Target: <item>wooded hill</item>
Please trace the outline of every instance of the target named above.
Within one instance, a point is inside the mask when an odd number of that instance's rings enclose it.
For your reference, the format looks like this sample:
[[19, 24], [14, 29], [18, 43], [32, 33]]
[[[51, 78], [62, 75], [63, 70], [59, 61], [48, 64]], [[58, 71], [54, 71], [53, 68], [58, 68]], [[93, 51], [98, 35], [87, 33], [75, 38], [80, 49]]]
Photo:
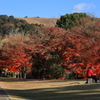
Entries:
[[54, 27], [56, 25], [57, 19], [58, 18], [35, 18], [37, 17], [31, 18], [14, 18], [13, 16], [1, 15], [0, 16], [0, 36], [1, 38], [5, 36], [5, 35], [9, 35], [11, 33], [12, 34], [13, 33], [24, 32], [24, 34], [31, 34], [35, 33], [35, 28], [38, 27], [44, 26], [47, 27]]
[[[0, 32], [4, 34], [8, 34], [6, 38], [1, 39], [0, 50], [0, 70], [7, 69], [10, 74], [15, 73], [22, 76], [24, 78], [30, 78], [28, 77], [35, 78], [48, 78], [46, 79], [58, 78], [62, 77], [67, 78], [66, 74], [71, 74], [69, 75], [74, 76], [73, 74], [81, 75], [79, 76], [82, 77], [86, 77], [86, 72], [88, 67], [93, 66], [95, 70], [94, 70], [97, 76], [100, 77], [100, 19], [98, 18], [91, 17], [84, 13], [76, 13], [72, 14], [67, 14], [63, 16], [61, 16], [60, 20], [57, 20], [56, 27], [46, 27], [42, 24], [36, 24], [30, 23], [30, 25], [27, 21], [20, 19], [16, 19], [12, 16], [1, 15], [0, 18]], [[9, 34], [10, 31], [13, 34]], [[68, 77], [71, 79], [74, 77]]]

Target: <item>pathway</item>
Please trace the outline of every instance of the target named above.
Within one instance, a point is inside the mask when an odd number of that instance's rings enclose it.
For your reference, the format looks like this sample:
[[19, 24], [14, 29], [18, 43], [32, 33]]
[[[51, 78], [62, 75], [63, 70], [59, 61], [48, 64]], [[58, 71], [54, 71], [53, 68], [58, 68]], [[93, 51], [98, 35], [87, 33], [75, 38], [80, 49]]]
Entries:
[[3, 90], [1, 86], [0, 87], [0, 100], [11, 100], [4, 90]]

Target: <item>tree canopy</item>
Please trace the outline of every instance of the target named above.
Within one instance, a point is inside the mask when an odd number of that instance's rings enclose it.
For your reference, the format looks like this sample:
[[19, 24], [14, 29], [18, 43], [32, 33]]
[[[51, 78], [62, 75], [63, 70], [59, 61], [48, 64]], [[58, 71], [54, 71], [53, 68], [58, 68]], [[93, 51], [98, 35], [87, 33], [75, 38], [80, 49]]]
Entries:
[[75, 26], [71, 28], [66, 30], [62, 28], [56, 27], [39, 27], [35, 28], [35, 30], [37, 34], [29, 34], [31, 33], [25, 35], [21, 33], [12, 35], [8, 35], [6, 38], [1, 40], [0, 45], [0, 69], [6, 69], [11, 72], [21, 72], [26, 74], [30, 71], [33, 77], [35, 78], [50, 77], [54, 77], [60, 73], [60, 74], [66, 70], [61, 69], [63, 68], [66, 69], [67, 74], [68, 73], [76, 73], [80, 74], [84, 77], [86, 77], [86, 71], [88, 67], [92, 65], [97, 76], [100, 76], [100, 20], [99, 18], [87, 17], [82, 17], [75, 21]]
[[75, 22], [81, 18], [89, 16], [85, 13], [72, 13], [74, 14], [70, 14], [62, 15], [58, 21], [57, 19], [56, 26], [57, 27], [64, 28], [65, 29], [69, 29], [75, 26]]
[[40, 27], [45, 25], [39, 24], [30, 24], [26, 22], [26, 21], [21, 19], [17, 19], [12, 16], [2, 15], [0, 15], [0, 34], [3, 38], [5, 35], [9, 35], [9, 33], [16, 33], [21, 32], [19, 33], [24, 32], [25, 34], [29, 33], [28, 34], [30, 33], [31, 34], [35, 33], [35, 27]]

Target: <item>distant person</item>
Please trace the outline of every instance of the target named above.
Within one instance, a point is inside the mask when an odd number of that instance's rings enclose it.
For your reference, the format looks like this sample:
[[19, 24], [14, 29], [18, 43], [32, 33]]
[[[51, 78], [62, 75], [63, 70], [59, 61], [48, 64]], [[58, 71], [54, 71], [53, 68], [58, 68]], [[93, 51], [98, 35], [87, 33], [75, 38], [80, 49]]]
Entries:
[[95, 80], [96, 84], [97, 82], [97, 78], [95, 73], [94, 75], [93, 68], [94, 67], [90, 66], [87, 71], [87, 78], [93, 78], [91, 79]]

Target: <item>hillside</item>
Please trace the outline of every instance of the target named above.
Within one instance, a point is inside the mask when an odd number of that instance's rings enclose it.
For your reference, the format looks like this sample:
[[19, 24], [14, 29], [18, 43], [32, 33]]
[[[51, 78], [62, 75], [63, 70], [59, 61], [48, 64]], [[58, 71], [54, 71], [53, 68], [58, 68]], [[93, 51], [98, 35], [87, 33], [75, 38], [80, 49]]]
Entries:
[[18, 18], [18, 17], [15, 19], [19, 19], [26, 20], [30, 25], [32, 23], [37, 24], [35, 23], [40, 24], [42, 24], [48, 27], [54, 27], [56, 23], [56, 21], [60, 18], [40, 18], [36, 17], [28, 18]]

